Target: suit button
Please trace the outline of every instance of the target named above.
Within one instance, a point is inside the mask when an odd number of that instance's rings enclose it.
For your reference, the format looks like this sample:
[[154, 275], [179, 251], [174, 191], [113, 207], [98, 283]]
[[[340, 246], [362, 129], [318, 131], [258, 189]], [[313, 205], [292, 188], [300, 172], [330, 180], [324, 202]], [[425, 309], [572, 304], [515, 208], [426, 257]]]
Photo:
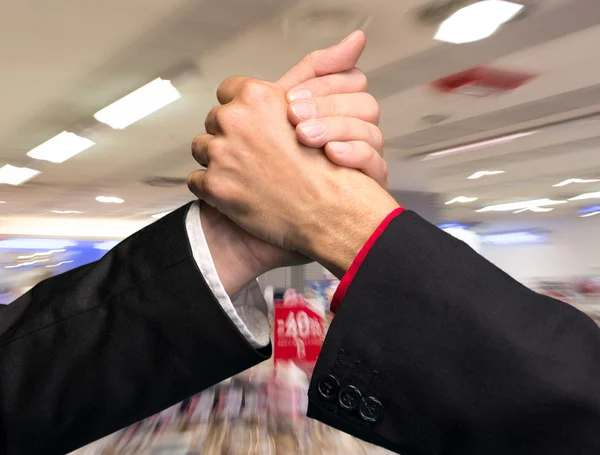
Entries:
[[319, 394], [324, 398], [328, 400], [334, 400], [338, 393], [340, 386], [339, 382], [336, 377], [330, 374], [331, 375], [326, 375], [320, 378], [317, 386]]
[[362, 393], [355, 387], [350, 385], [351, 386], [344, 387], [339, 393], [339, 403], [341, 407], [349, 411], [353, 411], [357, 409], [359, 405], [360, 401], [362, 397]]
[[383, 414], [383, 406], [380, 401], [373, 397], [363, 397], [360, 403], [359, 408], [359, 413], [361, 417], [365, 421], [374, 423], [379, 421]]

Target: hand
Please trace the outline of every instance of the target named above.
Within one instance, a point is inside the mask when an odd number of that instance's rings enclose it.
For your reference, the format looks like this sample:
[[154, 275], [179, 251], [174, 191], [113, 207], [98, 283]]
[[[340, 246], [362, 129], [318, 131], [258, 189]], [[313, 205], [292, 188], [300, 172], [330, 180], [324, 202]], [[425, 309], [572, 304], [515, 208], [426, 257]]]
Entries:
[[[219, 87], [219, 100], [227, 105], [216, 108], [209, 115], [206, 124], [209, 134], [200, 136], [194, 141], [194, 154], [199, 163], [208, 165], [207, 171], [198, 171], [190, 176], [189, 183], [192, 191], [256, 236], [277, 246], [305, 253], [342, 273], [349, 265], [362, 245], [380, 222], [398, 204], [371, 180], [358, 172], [336, 167], [322, 155], [298, 144], [295, 133], [286, 119], [288, 106], [281, 86], [244, 78], [232, 78]], [[359, 127], [341, 127], [333, 120], [311, 120], [311, 126], [324, 128], [323, 134], [307, 135], [304, 139], [324, 142], [354, 140], [367, 143], [375, 150], [381, 147], [381, 135], [376, 127], [363, 120]], [[312, 73], [318, 77], [327, 75], [326, 65], [321, 64], [318, 71]], [[322, 61], [333, 63], [341, 59], [329, 58]], [[301, 138], [305, 131], [300, 123], [299, 128]], [[364, 36], [354, 34], [354, 40]], [[307, 66], [305, 58], [300, 65]], [[337, 47], [344, 48], [344, 42]]]
[[[367, 80], [363, 73], [354, 67], [364, 48], [365, 42], [364, 34], [358, 32], [348, 38], [345, 42], [328, 49], [311, 53], [284, 75], [277, 83], [286, 89], [291, 89], [288, 93], [288, 98], [291, 102], [313, 96], [316, 107], [316, 118], [327, 117], [339, 112], [349, 114], [357, 111], [349, 103], [360, 103], [363, 107], [360, 111], [359, 119], [365, 117], [376, 122], [379, 117], [379, 106], [371, 96], [365, 93], [360, 94], [361, 98], [339, 96], [348, 93], [364, 91], [367, 85]], [[207, 240], [217, 270], [227, 292], [231, 295], [235, 293], [248, 282], [263, 273], [276, 267], [306, 263], [309, 259], [300, 254], [282, 249], [262, 241], [240, 228], [217, 210], [204, 203], [201, 212], [201, 220]], [[349, 151], [343, 154], [335, 153], [333, 146], [329, 145], [325, 148], [327, 154], [333, 162], [339, 165], [361, 169], [368, 175], [385, 186], [387, 177], [387, 167], [381, 156], [382, 148], [374, 149], [365, 144], [354, 140]], [[290, 109], [290, 119], [295, 126], [303, 120]], [[299, 130], [299, 140], [304, 141], [301, 130]], [[323, 76], [312, 77], [318, 73]]]

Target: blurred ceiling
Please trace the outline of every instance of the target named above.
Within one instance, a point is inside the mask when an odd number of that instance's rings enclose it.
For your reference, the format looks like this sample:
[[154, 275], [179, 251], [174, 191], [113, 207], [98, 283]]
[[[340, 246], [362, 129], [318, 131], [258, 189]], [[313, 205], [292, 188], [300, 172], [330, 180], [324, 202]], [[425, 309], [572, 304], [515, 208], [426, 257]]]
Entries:
[[[369, 90], [382, 102], [381, 126], [387, 139], [386, 157], [390, 164], [390, 189], [405, 189], [407, 181], [421, 180], [419, 189], [439, 193], [441, 203], [460, 195], [480, 198], [471, 204], [444, 206], [444, 218], [468, 221], [487, 221], [509, 216], [474, 212], [482, 206], [518, 200], [549, 198], [558, 199], [600, 190], [600, 184], [582, 184], [556, 188], [552, 185], [568, 178], [600, 178], [600, 133], [596, 119], [545, 129], [540, 127], [600, 113], [600, 65], [595, 57], [600, 35], [600, 2], [596, 0], [527, 0], [534, 5], [524, 18], [507, 24], [491, 38], [470, 44], [454, 45], [433, 41], [435, 26], [418, 21], [416, 12], [430, 0], [311, 1], [281, 0], [107, 0], [100, 2], [88, 0], [21, 0], [0, 5], [0, 63], [0, 165], [28, 166], [43, 172], [22, 186], [0, 186], [0, 223], [54, 217], [53, 210], [75, 210], [85, 213], [66, 217], [125, 219], [142, 224], [152, 221], [151, 214], [170, 210], [191, 199], [184, 183], [172, 186], [150, 186], [143, 182], [157, 177], [184, 178], [195, 167], [189, 152], [191, 140], [203, 131], [203, 119], [216, 102], [215, 91], [222, 78], [242, 74], [273, 80], [311, 49], [329, 45], [360, 24], [366, 29], [369, 43], [360, 65], [370, 78]], [[183, 97], [122, 131], [96, 125], [87, 134], [97, 145], [60, 165], [28, 158], [26, 152], [64, 130], [85, 130], [94, 124], [93, 113], [157, 77], [171, 78]], [[429, 84], [432, 80], [482, 64], [531, 73], [538, 77], [515, 91], [486, 97], [436, 93]], [[516, 140], [423, 162], [425, 154], [523, 131], [538, 131]], [[558, 216], [576, 217], [576, 210], [595, 201], [583, 201], [560, 205], [552, 212], [514, 215], [533, 219]], [[506, 173], [469, 181], [467, 177], [478, 170], [502, 170]], [[126, 199], [124, 204], [100, 204], [93, 199], [100, 194]], [[438, 124], [426, 121], [437, 116]]]

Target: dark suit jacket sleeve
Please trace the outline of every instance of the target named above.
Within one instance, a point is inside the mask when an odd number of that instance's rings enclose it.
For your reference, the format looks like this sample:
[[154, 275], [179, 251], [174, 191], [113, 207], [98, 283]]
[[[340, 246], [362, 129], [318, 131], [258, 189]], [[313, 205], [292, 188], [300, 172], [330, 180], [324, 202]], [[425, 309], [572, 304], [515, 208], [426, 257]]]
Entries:
[[270, 346], [261, 352], [253, 349], [232, 323], [210, 291], [193, 259], [184, 224], [187, 205], [126, 239], [99, 261], [45, 281], [20, 299], [0, 311], [0, 453], [4, 455], [64, 454], [166, 408], [218, 382], [258, 363], [270, 355]]
[[468, 247], [408, 210], [395, 218], [374, 244], [352, 281], [331, 326], [315, 371], [309, 394], [309, 415], [353, 435], [404, 455], [516, 455], [584, 455], [600, 454], [600, 331], [590, 318], [567, 304], [537, 294], [518, 283]]

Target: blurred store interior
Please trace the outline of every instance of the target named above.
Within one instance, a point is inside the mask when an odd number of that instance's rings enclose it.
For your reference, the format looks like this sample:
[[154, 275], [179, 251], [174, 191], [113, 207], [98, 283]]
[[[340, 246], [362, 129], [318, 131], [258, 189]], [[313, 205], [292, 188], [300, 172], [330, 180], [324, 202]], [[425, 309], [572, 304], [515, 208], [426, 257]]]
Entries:
[[[196, 166], [190, 155], [190, 141], [204, 130], [204, 117], [217, 102], [214, 92], [222, 80], [234, 74], [274, 80], [307, 52], [333, 43], [359, 27], [367, 32], [368, 47], [359, 65], [369, 79], [369, 91], [381, 102], [381, 126], [386, 138], [385, 156], [389, 167], [389, 188], [400, 203], [464, 240], [513, 277], [536, 290], [557, 296], [600, 318], [600, 64], [596, 55], [600, 36], [600, 2], [596, 0], [516, 0], [512, 2], [449, 0], [144, 0], [54, 0], [22, 0], [3, 3], [0, 9], [0, 100], [0, 304], [8, 304], [43, 279], [96, 260], [120, 240], [192, 199], [185, 178]], [[279, 269], [260, 278], [262, 287], [305, 289], [305, 283], [330, 279], [322, 267], [312, 264], [306, 267]], [[466, 7], [490, 3], [510, 3], [507, 16], [496, 24], [482, 9], [476, 19], [455, 15]], [[103, 109], [141, 88], [130, 109]]]

